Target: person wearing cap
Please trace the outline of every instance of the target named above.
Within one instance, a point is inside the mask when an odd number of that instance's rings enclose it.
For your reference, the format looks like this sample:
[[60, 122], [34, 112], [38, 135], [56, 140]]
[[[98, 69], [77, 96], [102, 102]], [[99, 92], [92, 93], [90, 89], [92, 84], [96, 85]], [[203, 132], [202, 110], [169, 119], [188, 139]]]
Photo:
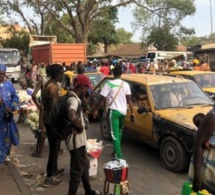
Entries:
[[94, 195], [101, 194], [101, 192], [92, 189], [89, 180], [89, 160], [87, 156], [87, 150], [86, 125], [84, 119], [84, 115], [81, 107], [85, 102], [88, 90], [92, 88], [90, 80], [86, 75], [80, 73], [76, 79], [76, 84], [74, 87], [73, 91], [67, 92], [73, 94], [73, 96], [68, 98], [67, 102], [68, 114], [68, 118], [73, 125], [74, 129], [78, 129], [80, 130], [75, 130], [70, 134], [66, 140], [66, 145], [71, 154], [70, 167], [70, 173], [69, 190], [68, 195], [77, 195], [78, 187], [81, 181], [82, 181], [85, 192], [86, 195]]
[[[15, 122], [11, 113], [19, 109], [20, 104], [19, 103], [19, 99], [17, 95], [16, 91], [11, 81], [7, 80], [6, 77], [6, 66], [2, 64], [0, 64], [0, 164], [4, 163], [7, 164], [10, 160], [10, 150], [12, 145], [18, 146], [19, 142], [19, 134], [17, 126]], [[5, 116], [7, 112], [9, 112], [11, 117], [7, 120]]]

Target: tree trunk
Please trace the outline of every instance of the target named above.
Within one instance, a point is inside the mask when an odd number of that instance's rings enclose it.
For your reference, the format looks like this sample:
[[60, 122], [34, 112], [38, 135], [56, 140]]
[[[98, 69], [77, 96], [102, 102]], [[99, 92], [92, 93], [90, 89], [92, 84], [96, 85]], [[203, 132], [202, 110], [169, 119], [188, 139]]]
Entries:
[[74, 39], [75, 37], [75, 42], [78, 43], [86, 43], [87, 45], [88, 41], [88, 36], [86, 35], [89, 35], [85, 32], [82, 32], [80, 36], [80, 34], [75, 35]]
[[108, 53], [108, 44], [106, 43], [104, 43], [104, 53]]

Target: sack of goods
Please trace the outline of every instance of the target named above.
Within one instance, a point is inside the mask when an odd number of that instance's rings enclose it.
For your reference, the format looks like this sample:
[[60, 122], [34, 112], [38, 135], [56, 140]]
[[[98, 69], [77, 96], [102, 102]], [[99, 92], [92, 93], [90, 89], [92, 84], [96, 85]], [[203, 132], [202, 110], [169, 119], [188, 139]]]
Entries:
[[181, 195], [212, 195], [212, 194], [208, 192], [208, 191], [204, 189], [200, 191], [199, 191], [196, 193], [192, 191], [192, 184], [189, 182], [184, 182], [181, 193]]
[[107, 195], [127, 195], [129, 194], [128, 175], [128, 165], [125, 160], [121, 159], [114, 159], [112, 160], [107, 162], [104, 166], [105, 179], [104, 188], [104, 194]]

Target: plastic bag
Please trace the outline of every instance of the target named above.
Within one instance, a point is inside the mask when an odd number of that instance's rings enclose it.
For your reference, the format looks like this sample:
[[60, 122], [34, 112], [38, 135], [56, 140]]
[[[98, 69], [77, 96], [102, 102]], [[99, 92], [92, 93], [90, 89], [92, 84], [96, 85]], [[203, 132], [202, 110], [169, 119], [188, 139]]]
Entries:
[[181, 193], [181, 195], [213, 195], [211, 194], [206, 190], [204, 189], [196, 193], [192, 191], [192, 184], [189, 182], [184, 182]]

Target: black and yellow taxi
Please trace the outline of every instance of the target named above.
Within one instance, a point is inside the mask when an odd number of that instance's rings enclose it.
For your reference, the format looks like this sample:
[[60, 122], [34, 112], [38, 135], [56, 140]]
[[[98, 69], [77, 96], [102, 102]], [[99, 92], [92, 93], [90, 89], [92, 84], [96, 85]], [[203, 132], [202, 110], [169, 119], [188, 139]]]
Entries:
[[[214, 103], [212, 99], [205, 93], [202, 90], [195, 82], [187, 79], [176, 77], [148, 74], [126, 74], [122, 75], [121, 79], [129, 83], [131, 90], [134, 107], [134, 112], [136, 120], [135, 123], [130, 122], [130, 111], [128, 108], [125, 120], [125, 127], [124, 132], [128, 133], [137, 139], [159, 149], [162, 163], [167, 169], [174, 172], [178, 172], [187, 169], [193, 149], [194, 139], [197, 129], [193, 122], [193, 116], [198, 113], [202, 113], [206, 114], [209, 110], [211, 110]], [[108, 118], [101, 118], [100, 123], [101, 135], [107, 140], [111, 140], [111, 135], [109, 122]], [[96, 104], [99, 100], [101, 90], [108, 79], [113, 79], [113, 77], [109, 76], [104, 78], [94, 90], [93, 93], [94, 104]]]
[[[77, 73], [76, 71], [68, 71], [64, 72], [63, 78], [61, 84], [60, 91], [61, 95], [65, 95], [69, 89], [70, 90], [73, 86], [72, 85], [74, 84], [74, 80], [78, 74]], [[93, 88], [104, 78], [104, 74], [100, 72], [96, 71], [91, 71], [83, 73], [90, 78], [91, 82]]]
[[207, 71], [200, 71], [184, 70], [186, 71], [183, 70], [179, 71], [173, 71], [169, 73], [172, 75], [179, 75], [184, 77], [184, 78], [192, 80], [198, 84], [209, 96], [215, 100], [215, 72]]

